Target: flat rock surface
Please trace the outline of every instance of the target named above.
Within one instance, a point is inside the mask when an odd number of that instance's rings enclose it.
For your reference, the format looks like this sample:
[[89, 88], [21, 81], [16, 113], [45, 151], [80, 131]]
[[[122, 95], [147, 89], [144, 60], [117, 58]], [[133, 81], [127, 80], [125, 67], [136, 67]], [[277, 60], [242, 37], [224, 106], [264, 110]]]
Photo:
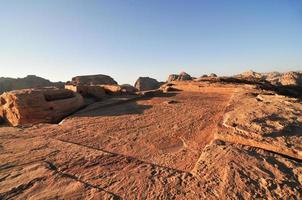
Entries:
[[217, 132], [216, 138], [228, 141], [262, 148], [296, 158], [302, 160], [302, 103], [297, 99], [291, 98], [271, 93], [255, 93], [247, 92], [245, 93], [237, 93], [232, 99], [224, 116], [223, 126], [227, 128]]
[[84, 112], [80, 112], [67, 118], [60, 124], [41, 124], [28, 128], [23, 128], [0, 127], [0, 199], [153, 199], [302, 199], [302, 166], [301, 161], [259, 148], [252, 147], [239, 144], [213, 140], [217, 133], [228, 135], [231, 129], [222, 125], [224, 114], [233, 111], [230, 106], [239, 93], [234, 93], [234, 89], [214, 88], [212, 86], [196, 92], [188, 92], [168, 93], [153, 97], [136, 98], [115, 102], [109, 106], [95, 105], [94, 109], [89, 109]]

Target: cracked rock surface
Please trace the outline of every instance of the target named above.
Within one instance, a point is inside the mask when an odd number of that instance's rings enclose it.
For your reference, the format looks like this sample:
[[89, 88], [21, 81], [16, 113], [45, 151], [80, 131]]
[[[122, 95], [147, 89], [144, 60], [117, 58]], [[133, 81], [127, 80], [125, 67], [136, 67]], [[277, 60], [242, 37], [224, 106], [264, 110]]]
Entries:
[[[298, 151], [301, 143], [301, 132], [290, 131], [289, 126], [300, 128], [301, 104], [298, 100], [276, 95], [270, 95], [254, 89], [240, 88], [236, 86], [195, 86], [185, 91], [168, 93], [156, 96], [136, 99], [106, 107], [98, 106], [85, 112], [79, 112], [67, 118], [60, 124], [41, 124], [27, 128], [0, 127], [0, 199], [198, 199], [302, 199], [302, 163], [297, 154], [288, 154], [286, 149]], [[265, 147], [282, 146], [276, 150]], [[277, 117], [269, 118], [278, 110]], [[271, 133], [275, 137], [268, 137]], [[166, 103], [172, 101], [177, 103]], [[191, 87], [187, 85], [183, 88]]]

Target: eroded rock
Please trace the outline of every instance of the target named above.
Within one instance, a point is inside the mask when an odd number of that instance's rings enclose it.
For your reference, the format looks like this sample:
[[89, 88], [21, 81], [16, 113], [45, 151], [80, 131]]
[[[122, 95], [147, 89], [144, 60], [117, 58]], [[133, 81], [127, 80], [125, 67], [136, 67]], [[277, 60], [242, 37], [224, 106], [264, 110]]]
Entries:
[[25, 89], [23, 90], [18, 90], [5, 93], [0, 96], [1, 101], [0, 112], [1, 117], [6, 121], [14, 126], [21, 125], [28, 125], [40, 123], [52, 123], [57, 122], [64, 117], [74, 112], [80, 108], [83, 104], [83, 99], [81, 95], [72, 92], [68, 90], [62, 89]]
[[139, 77], [137, 81], [135, 83], [135, 88], [136, 88], [140, 91], [144, 91], [158, 89], [160, 87], [160, 83], [155, 79], [148, 77]]
[[117, 82], [111, 77], [106, 75], [100, 74], [96, 74], [98, 75], [89, 75], [79, 76], [73, 77], [71, 82], [70, 83], [70, 84], [75, 85], [117, 85]]

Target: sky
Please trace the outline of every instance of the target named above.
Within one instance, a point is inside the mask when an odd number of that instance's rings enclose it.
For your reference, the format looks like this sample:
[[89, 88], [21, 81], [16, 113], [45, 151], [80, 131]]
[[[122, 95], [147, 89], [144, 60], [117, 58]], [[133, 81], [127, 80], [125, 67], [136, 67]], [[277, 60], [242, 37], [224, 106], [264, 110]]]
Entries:
[[260, 72], [277, 71], [302, 70], [302, 0], [296, 0], [125, 0], [0, 0], [0, 76], [7, 77], [23, 77], [29, 74], [34, 74], [55, 81], [66, 81], [77, 75], [102, 74], [110, 75], [121, 84], [126, 83], [133, 84], [139, 76], [148, 76], [161, 80], [166, 80], [169, 74], [184, 71], [196, 77], [212, 72], [221, 75], [230, 75], [237, 74], [250, 69]]

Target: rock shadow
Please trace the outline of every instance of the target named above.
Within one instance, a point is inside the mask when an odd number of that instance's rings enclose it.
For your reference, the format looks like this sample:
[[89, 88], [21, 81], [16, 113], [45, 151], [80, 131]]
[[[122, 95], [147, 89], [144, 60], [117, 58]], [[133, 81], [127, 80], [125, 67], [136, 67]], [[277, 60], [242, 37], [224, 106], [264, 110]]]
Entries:
[[81, 117], [87, 117], [108, 116], [116, 116], [127, 115], [142, 114], [147, 110], [152, 108], [153, 106], [152, 105], [148, 105], [140, 104], [137, 102], [140, 100], [149, 100], [156, 97], [164, 98], [167, 97], [172, 97], [176, 95], [176, 93], [149, 93], [144, 96], [140, 97], [134, 99], [117, 101], [111, 104], [103, 105], [100, 106], [92, 110], [77, 113], [72, 116]]

